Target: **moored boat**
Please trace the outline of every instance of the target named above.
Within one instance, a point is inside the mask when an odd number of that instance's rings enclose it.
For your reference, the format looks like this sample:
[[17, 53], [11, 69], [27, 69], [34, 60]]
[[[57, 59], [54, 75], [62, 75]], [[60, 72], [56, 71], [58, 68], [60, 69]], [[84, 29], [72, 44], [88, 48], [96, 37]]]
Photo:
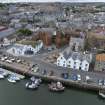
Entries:
[[0, 79], [3, 79], [4, 77], [4, 75], [0, 74]]
[[30, 81], [26, 83], [25, 87], [29, 89], [37, 89], [39, 86], [41, 82], [41, 79], [33, 77], [31, 77]]
[[12, 74], [10, 75], [13, 79], [14, 77], [14, 80], [19, 81], [20, 79], [16, 74]]
[[16, 80], [14, 78], [10, 77], [8, 77], [7, 80], [12, 83], [16, 83]]
[[53, 82], [52, 83], [48, 85], [49, 90], [53, 91], [58, 92], [64, 91], [65, 87], [63, 86], [61, 82], [56, 82], [58, 83]]
[[100, 90], [99, 92], [99, 96], [102, 96], [100, 97], [105, 98], [105, 91]]
[[4, 71], [0, 70], [0, 75], [7, 76], [8, 74]]
[[31, 81], [32, 82], [27, 82], [25, 86], [26, 88], [31, 89], [37, 89], [38, 87], [39, 86], [35, 83]]

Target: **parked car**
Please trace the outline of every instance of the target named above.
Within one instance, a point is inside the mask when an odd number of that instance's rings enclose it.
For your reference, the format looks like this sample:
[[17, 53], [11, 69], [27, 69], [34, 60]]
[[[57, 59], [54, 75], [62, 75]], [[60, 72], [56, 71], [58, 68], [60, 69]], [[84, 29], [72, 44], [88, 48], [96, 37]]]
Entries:
[[67, 79], [68, 79], [69, 75], [68, 73], [62, 73], [61, 76], [62, 78]]
[[80, 81], [81, 79], [81, 75], [79, 74], [77, 74], [77, 80]]
[[103, 80], [101, 79], [99, 79], [98, 82], [99, 85], [103, 85]]
[[73, 81], [77, 81], [77, 75], [76, 74], [72, 74], [71, 77], [71, 78]]

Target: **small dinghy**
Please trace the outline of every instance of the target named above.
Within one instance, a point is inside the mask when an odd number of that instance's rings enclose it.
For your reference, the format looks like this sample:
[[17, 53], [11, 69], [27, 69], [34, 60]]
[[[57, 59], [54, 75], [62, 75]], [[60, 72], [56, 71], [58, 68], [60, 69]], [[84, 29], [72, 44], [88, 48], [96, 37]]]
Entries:
[[63, 86], [61, 82], [56, 82], [58, 83], [53, 82], [52, 83], [48, 85], [49, 90], [53, 91], [58, 92], [64, 91], [65, 87]]

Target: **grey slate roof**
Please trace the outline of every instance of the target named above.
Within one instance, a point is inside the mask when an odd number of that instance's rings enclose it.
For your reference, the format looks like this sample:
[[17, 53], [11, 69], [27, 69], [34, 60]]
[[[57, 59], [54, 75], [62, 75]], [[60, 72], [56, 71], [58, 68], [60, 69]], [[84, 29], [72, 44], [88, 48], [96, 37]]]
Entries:
[[92, 54], [84, 54], [81, 52], [71, 52], [67, 53], [65, 50], [63, 53], [63, 57], [64, 56], [66, 60], [71, 57], [72, 57], [73, 60], [79, 59], [80, 61], [87, 60], [90, 64], [91, 60], [92, 60], [90, 55]]
[[0, 32], [0, 38], [2, 38], [10, 35], [16, 32], [15, 31], [13, 28], [9, 28], [9, 29], [1, 31]]

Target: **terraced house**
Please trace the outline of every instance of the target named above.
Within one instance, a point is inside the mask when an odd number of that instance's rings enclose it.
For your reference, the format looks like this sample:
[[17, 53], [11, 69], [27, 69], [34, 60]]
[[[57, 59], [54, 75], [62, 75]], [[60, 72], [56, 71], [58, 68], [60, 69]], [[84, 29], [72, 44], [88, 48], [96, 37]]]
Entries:
[[88, 54], [80, 52], [74, 52], [66, 53], [68, 52], [65, 52], [61, 53], [57, 59], [57, 65], [60, 66], [70, 68], [75, 70], [79, 70], [88, 71], [89, 70], [89, 66], [92, 61], [92, 54]]

